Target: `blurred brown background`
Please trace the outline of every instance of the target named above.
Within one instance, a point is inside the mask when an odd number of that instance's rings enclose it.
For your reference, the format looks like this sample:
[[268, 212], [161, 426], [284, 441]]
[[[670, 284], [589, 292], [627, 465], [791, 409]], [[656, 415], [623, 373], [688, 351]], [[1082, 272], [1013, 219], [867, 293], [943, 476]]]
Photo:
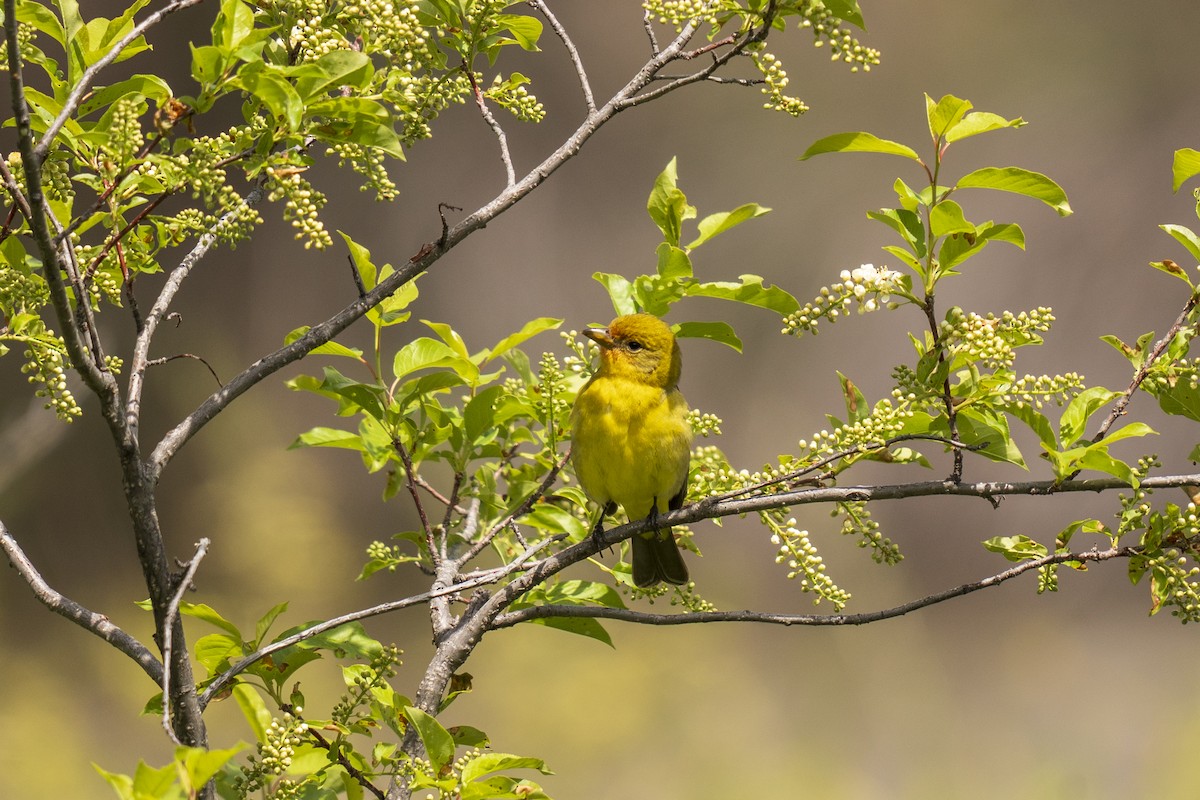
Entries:
[[[854, 76], [795, 32], [772, 45], [812, 112], [799, 120], [764, 111], [757, 90], [702, 85], [621, 115], [534, 194], [454, 251], [422, 279], [415, 317], [451, 323], [474, 349], [489, 346], [533, 316], [563, 316], [567, 329], [609, 319], [612, 311], [592, 272], [651, 270], [657, 235], [643, 208], [653, 177], [676, 155], [683, 188], [703, 215], [754, 200], [775, 209], [697, 252], [697, 274], [708, 280], [760, 273], [805, 301], [846, 267], [889, 262], [877, 247], [889, 240], [864, 211], [894, 204], [893, 179], [921, 182], [915, 167], [898, 159], [857, 155], [795, 160], [816, 137], [863, 129], [928, 150], [922, 93], [968, 97], [979, 108], [1032, 123], [955, 145], [946, 168], [952, 176], [980, 166], [1013, 164], [1047, 173], [1063, 185], [1077, 214], [1064, 220], [1031, 200], [964, 195], [968, 218], [1020, 221], [1029, 250], [992, 246], [937, 298], [982, 313], [1052, 305], [1059, 320], [1045, 347], [1020, 353], [1018, 371], [1082, 371], [1092, 383], [1124, 388], [1126, 364], [1097, 337], [1165, 329], [1185, 299], [1182, 286], [1143, 265], [1165, 257], [1191, 264], [1157, 224], [1194, 222], [1192, 197], [1170, 193], [1171, 151], [1200, 145], [1197, 104], [1186, 91], [1200, 5], [1173, 1], [863, 3], [880, 68]], [[1092, 798], [1195, 797], [1192, 762], [1200, 737], [1200, 698], [1190, 676], [1198, 651], [1194, 632], [1164, 615], [1148, 620], [1148, 596], [1114, 563], [1062, 577], [1062, 592], [1036, 598], [1033, 577], [887, 623], [846, 630], [719, 626], [655, 629], [610, 625], [617, 649], [535, 626], [491, 635], [468, 665], [476, 686], [444, 719], [486, 729], [500, 750], [544, 757], [559, 774], [543, 782], [553, 797]], [[169, 468], [161, 489], [161, 513], [174, 555], [186, 558], [201, 535], [214, 539], [193, 599], [210, 603], [246, 629], [274, 602], [290, 600], [287, 626], [420, 591], [420, 579], [405, 572], [354, 583], [367, 544], [410, 525], [403, 502], [379, 503], [382, 481], [341, 450], [285, 451], [299, 431], [337, 423], [328, 405], [286, 391], [284, 378], [321, 367], [316, 361], [265, 382], [204, 430]], [[140, 757], [156, 765], [170, 757], [156, 720], [136, 715], [154, 687], [109, 647], [42, 609], [10, 570], [0, 580], [0, 797], [111, 797], [89, 762], [129, 774]], [[788, 450], [842, 411], [834, 369], [848, 373], [873, 399], [888, 391], [890, 366], [910, 356], [905, 331], [921, 323], [912, 309], [854, 319], [802, 340], [782, 338], [772, 317], [700, 300], [678, 307], [677, 318], [730, 319], [747, 345], [743, 356], [705, 341], [685, 341], [684, 391], [693, 405], [724, 418], [723, 449], [751, 469]], [[132, 604], [143, 597], [107, 434], [91, 412], [62, 438], [20, 428], [30, 398], [15, 355], [0, 361], [0, 470], [16, 468], [19, 445], [56, 442], [2, 483], [0, 516], [54, 586], [145, 638], [149, 625]], [[162, 329], [155, 351], [200, 353], [225, 377], [353, 298], [343, 252], [303, 252], [274, 208], [263, 209], [268, 223], [251, 243], [210, 254], [179, 296], [183, 325]], [[1085, 514], [1109, 519], [1116, 497], [1006, 500], [999, 511], [969, 499], [880, 504], [874, 515], [908, 556], [897, 569], [874, 566], [819, 510], [799, 514], [858, 612], [897, 604], [1004, 568], [978, 542], [998, 534], [1027, 533], [1044, 539]], [[470, 107], [454, 108], [394, 172], [403, 197], [393, 207], [373, 204], [350, 179], [322, 166], [313, 180], [332, 197], [323, 219], [373, 250], [378, 262], [401, 262], [438, 234], [437, 202], [475, 209], [504, 183], [494, 138]], [[785, 580], [763, 532], [749, 521], [696, 528], [705, 559], [690, 559], [701, 593], [720, 607], [805, 612], [811, 601]], [[553, 3], [575, 37], [599, 98], [607, 98], [646, 58], [637, 3]], [[541, 160], [581, 118], [582, 104], [566, 56], [548, 31], [539, 57], [513, 53], [507, 67], [528, 73], [550, 116], [539, 126], [504, 120], [519, 172]], [[146, 435], [160, 432], [212, 391], [212, 379], [196, 362], [176, 361], [153, 372]], [[178, 94], [190, 92], [185, 44], [209, 26], [214, 1], [174, 17], [152, 37], [157, 53], [133, 66], [164, 70]], [[370, 622], [371, 633], [408, 651], [395, 686], [411, 693], [429, 648], [426, 618], [416, 610]], [[1133, 411], [1169, 435], [1137, 444], [1181, 471], [1196, 436], [1138, 398]], [[314, 714], [337, 698], [338, 676], [311, 666], [305, 684]], [[215, 745], [250, 737], [232, 707], [212, 713]], [[129, 319], [106, 313], [109, 335], [128, 341]], [[970, 479], [1020, 474], [969, 461]], [[869, 472], [877, 480], [928, 479], [930, 472]], [[416, 320], [395, 330], [394, 347], [424, 331]], [[559, 350], [552, 334], [530, 345]], [[83, 3], [87, 15], [116, 4]]]

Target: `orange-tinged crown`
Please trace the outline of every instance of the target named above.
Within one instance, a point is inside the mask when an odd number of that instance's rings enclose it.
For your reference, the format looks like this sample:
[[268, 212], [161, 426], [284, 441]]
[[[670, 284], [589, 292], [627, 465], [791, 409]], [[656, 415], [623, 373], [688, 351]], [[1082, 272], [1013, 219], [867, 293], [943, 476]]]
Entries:
[[583, 333], [601, 346], [601, 375], [627, 378], [669, 389], [677, 385], [681, 370], [681, 353], [672, 331], [664, 321], [650, 314], [641, 313], [617, 317], [605, 328], [587, 328]]

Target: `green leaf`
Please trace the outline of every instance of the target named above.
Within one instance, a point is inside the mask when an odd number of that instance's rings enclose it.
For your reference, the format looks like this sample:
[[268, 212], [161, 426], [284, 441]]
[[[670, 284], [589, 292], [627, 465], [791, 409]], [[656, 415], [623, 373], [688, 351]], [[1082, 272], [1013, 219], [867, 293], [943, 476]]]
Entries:
[[432, 368], [449, 368], [469, 383], [474, 382], [479, 376], [477, 367], [458, 352], [443, 342], [427, 337], [419, 337], [406, 345], [397, 352], [393, 361], [393, 373], [397, 379], [403, 378], [415, 371]]
[[615, 312], [618, 316], [635, 313], [637, 309], [633, 300], [633, 284], [622, 276], [614, 273], [595, 272], [592, 277], [603, 285], [607, 292], [614, 308]]
[[[339, 356], [352, 358], [359, 361], [363, 361], [361, 349], [343, 346], [332, 340], [311, 350], [310, 354]], [[309, 331], [311, 326], [302, 326], [290, 332], [285, 338], [285, 345], [291, 344]]]
[[588, 535], [589, 531], [585, 523], [577, 517], [557, 506], [540, 502], [535, 504], [532, 510], [517, 521], [521, 523], [531, 525], [552, 535], [562, 533], [567, 534], [569, 540], [573, 542], [581, 541]]
[[534, 17], [522, 15], [498, 14], [490, 18], [494, 23], [508, 31], [519, 46], [526, 51], [538, 52], [537, 43], [543, 31], [543, 26], [540, 20]]
[[153, 75], [138, 74], [109, 86], [98, 89], [87, 97], [86, 101], [81, 103], [78, 116], [84, 117], [96, 110], [107, 108], [117, 100], [128, 95], [151, 100], [160, 106], [173, 95], [169, 86], [163, 79]]
[[224, 765], [246, 747], [243, 743], [227, 749], [211, 750], [205, 748], [181, 746], [176, 748], [175, 759], [182, 769], [182, 774], [187, 778], [183, 782], [186, 789], [195, 796], [199, 791]]
[[701, 338], [727, 345], [738, 352], [742, 352], [742, 342], [729, 324], [722, 321], [712, 322], [693, 322], [681, 322], [675, 329], [675, 333], [678, 338]]
[[1025, 535], [1015, 536], [997, 536], [982, 542], [989, 551], [1002, 554], [1009, 560], [1015, 562], [1034, 559], [1046, 556], [1049, 551], [1045, 546]]
[[1021, 117], [1010, 120], [989, 112], [973, 112], [967, 114], [963, 119], [949, 128], [946, 132], [945, 138], [947, 142], [953, 142], [976, 135], [996, 130], [1008, 128], [1017, 128], [1027, 124]]
[[274, 606], [256, 622], [256, 630], [254, 642], [256, 647], [262, 643], [267, 632], [280, 615], [287, 610], [289, 604], [285, 601]]
[[876, 212], [867, 212], [867, 218], [880, 222], [898, 233], [909, 245], [918, 258], [925, 256], [925, 230], [924, 225], [917, 213], [903, 209], [882, 209]]
[[242, 641], [242, 635], [239, 629], [231, 622], [227, 620], [207, 604], [182, 602], [179, 609], [181, 614], [205, 621], [233, 635], [238, 641]]
[[750, 274], [739, 275], [740, 283], [726, 282], [716, 282], [694, 283], [687, 286], [684, 295], [715, 298], [733, 301], [770, 310], [784, 316], [799, 310], [800, 304], [791, 294], [776, 286], [764, 286], [762, 277]]
[[720, 234], [746, 221], [769, 213], [771, 209], [759, 205], [755, 203], [751, 203], [740, 206], [729, 212], [721, 212], [710, 215], [701, 220], [697, 226], [700, 235], [686, 246], [688, 250], [694, 249]]
[[835, 134], [821, 139], [811, 145], [799, 158], [804, 161], [818, 154], [847, 152], [864, 152], [897, 155], [919, 162], [920, 158], [914, 150], [900, 143], [882, 139], [872, 134], [860, 131]]
[[440, 773], [443, 767], [453, 760], [455, 749], [453, 737], [436, 719], [418, 708], [408, 706], [403, 709], [404, 714], [415, 728], [424, 746], [434, 774]]
[[223, 0], [220, 10], [211, 28], [213, 44], [227, 54], [232, 54], [253, 31], [253, 10], [242, 0]]
[[682, 248], [670, 244], [666, 242], [661, 242], [656, 249], [657, 260], [656, 273], [661, 277], [673, 282], [682, 279], [694, 277], [692, 263], [687, 251]]
[[935, 102], [927, 93], [925, 97], [928, 123], [931, 134], [935, 141], [939, 142], [943, 141], [949, 130], [960, 122], [966, 114], [974, 106], [968, 101], [948, 94]]
[[1114, 476], [1135, 488], [1138, 484], [1137, 476], [1129, 465], [1115, 458], [1108, 453], [1106, 447], [1098, 446], [1088, 447], [1082, 457], [1077, 462], [1080, 468], [1093, 470]]
[[365, 450], [361, 436], [355, 433], [342, 430], [324, 427], [316, 427], [300, 435], [287, 449], [295, 449], [301, 447], [333, 447], [361, 451]]
[[486, 431], [494, 427], [494, 407], [498, 398], [504, 391], [504, 387], [496, 385], [488, 387], [478, 393], [467, 402], [463, 412], [463, 418], [465, 439], [469, 443], [473, 442]]
[[1007, 418], [1001, 414], [995, 413], [977, 405], [962, 408], [957, 416], [959, 437], [965, 444], [982, 447], [972, 451], [989, 460], [997, 462], [1010, 463], [1023, 469], [1027, 469], [1027, 465], [1019, 449], [1012, 436]]
[[563, 323], [562, 319], [546, 317], [540, 317], [525, 324], [518, 332], [508, 335], [495, 345], [489, 352], [483, 363], [489, 362], [504, 355], [513, 348], [542, 332], [557, 328]]
[[263, 62], [251, 62], [240, 69], [232, 82], [233, 85], [251, 94], [265, 106], [278, 123], [286, 125], [287, 129], [294, 131], [299, 129], [304, 111], [304, 103], [290, 82], [276, 70], [265, 66]]
[[610, 636], [599, 620], [589, 617], [547, 617], [528, 620], [529, 624], [536, 624], [593, 639], [601, 642], [611, 647], [615, 647]]
[[1102, 387], [1090, 387], [1074, 397], [1069, 403], [1061, 415], [1059, 424], [1060, 440], [1064, 447], [1073, 447], [1076, 443], [1085, 438], [1087, 421], [1096, 411], [1109, 403], [1121, 394]]
[[1194, 288], [1193, 284], [1187, 272], [1172, 260], [1167, 259], [1162, 261], [1149, 262], [1149, 266], [1181, 280], [1190, 286]]
[[647, 211], [662, 233], [666, 242], [677, 247], [680, 243], [682, 221], [696, 217], [696, 208], [688, 205], [686, 197], [682, 191], [677, 188], [677, 172], [676, 159], [672, 158], [668, 165], [657, 178], [647, 202]]
[[983, 188], [1020, 194], [1040, 201], [1051, 207], [1061, 216], [1066, 216], [1072, 213], [1065, 193], [1059, 185], [1043, 174], [1016, 167], [986, 167], [971, 172], [959, 179], [956, 188]]
[[369, 56], [360, 51], [340, 48], [322, 56], [316, 61], [305, 64], [303, 73], [292, 75], [297, 93], [305, 100], [313, 99], [327, 92], [339, 90], [342, 86], [364, 87], [370, 79], [374, 72]]
[[1173, 175], [1173, 192], [1177, 192], [1187, 180], [1200, 173], [1200, 151], [1189, 148], [1184, 148], [1174, 152], [1172, 171]]
[[957, 233], [966, 233], [975, 234], [976, 227], [965, 219], [961, 206], [952, 200], [944, 200], [930, 209], [930, 228], [933, 235], [939, 237]]
[[464, 784], [476, 781], [488, 774], [503, 770], [522, 769], [532, 769], [537, 770], [543, 774], [553, 774], [541, 759], [498, 753], [484, 753], [467, 762], [461, 773], [461, 779]]
[[1185, 226], [1172, 224], [1165, 224], [1158, 226], [1170, 235], [1186, 248], [1193, 258], [1200, 262], [1200, 238], [1195, 233]]
[[265, 742], [268, 730], [272, 721], [272, 715], [258, 691], [248, 684], [238, 683], [233, 688], [232, 693], [238, 706], [254, 733], [257, 741]]

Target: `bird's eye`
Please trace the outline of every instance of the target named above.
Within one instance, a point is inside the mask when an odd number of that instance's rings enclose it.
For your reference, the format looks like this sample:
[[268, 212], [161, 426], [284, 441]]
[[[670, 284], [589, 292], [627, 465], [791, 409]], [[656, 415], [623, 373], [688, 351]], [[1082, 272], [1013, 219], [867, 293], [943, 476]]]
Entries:
[[627, 349], [633, 352], [637, 352], [643, 349], [643, 345], [639, 341], [635, 340], [629, 340], [626, 344]]

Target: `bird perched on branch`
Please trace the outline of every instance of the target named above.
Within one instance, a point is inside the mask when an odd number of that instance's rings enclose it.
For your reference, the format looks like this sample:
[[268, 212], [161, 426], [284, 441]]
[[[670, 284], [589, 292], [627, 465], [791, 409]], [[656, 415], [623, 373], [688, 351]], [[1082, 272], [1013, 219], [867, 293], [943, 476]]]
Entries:
[[[601, 508], [593, 535], [601, 534], [603, 519], [620, 505], [630, 520], [654, 519], [661, 512], [682, 507], [686, 495], [692, 433], [687, 418], [688, 407], [678, 387], [681, 368], [681, 351], [669, 326], [654, 315], [642, 313], [617, 317], [608, 327], [586, 329], [582, 333], [601, 347], [599, 368], [578, 394], [572, 413], [572, 461], [581, 487]], [[688, 571], [669, 527], [632, 537], [632, 572], [634, 584], [645, 589], [664, 581], [678, 586], [688, 583]]]

